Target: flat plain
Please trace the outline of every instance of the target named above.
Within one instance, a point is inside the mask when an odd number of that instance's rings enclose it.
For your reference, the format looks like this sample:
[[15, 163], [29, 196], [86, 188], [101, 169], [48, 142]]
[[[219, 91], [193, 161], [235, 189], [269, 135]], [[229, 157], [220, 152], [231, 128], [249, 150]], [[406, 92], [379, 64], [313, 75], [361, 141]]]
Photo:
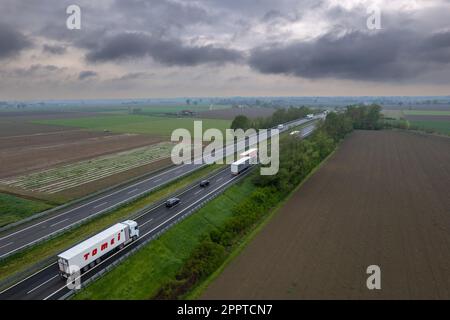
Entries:
[[[209, 299], [450, 299], [450, 138], [400, 131], [356, 131], [346, 139], [335, 154], [293, 194], [266, 225], [210, 285], [203, 294], [202, 298]], [[381, 269], [381, 290], [368, 290], [366, 286], [367, 277], [366, 270], [369, 265], [378, 265]]]

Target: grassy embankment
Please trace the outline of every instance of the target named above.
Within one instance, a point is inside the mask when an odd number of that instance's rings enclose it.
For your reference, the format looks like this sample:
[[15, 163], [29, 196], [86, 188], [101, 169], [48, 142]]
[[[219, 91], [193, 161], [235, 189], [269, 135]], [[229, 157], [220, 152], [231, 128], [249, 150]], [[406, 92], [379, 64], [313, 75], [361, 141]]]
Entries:
[[174, 277], [184, 262], [199, 243], [204, 235], [221, 226], [232, 216], [231, 208], [244, 199], [256, 188], [248, 178], [229, 188], [221, 195], [207, 204], [197, 212], [176, 225], [158, 238], [150, 243], [103, 277], [86, 288], [76, 295], [74, 299], [146, 299], [155, 294], [164, 283]]
[[36, 256], [43, 260], [50, 257], [54, 256], [65, 249], [93, 234], [121, 220], [125, 219], [137, 211], [155, 202], [160, 200], [192, 183], [192, 182], [217, 169], [219, 166], [215, 165], [211, 165], [197, 171], [186, 177], [182, 178], [131, 203], [117, 209], [107, 214], [97, 217], [83, 225], [75, 228], [70, 231], [45, 242], [24, 250], [5, 259], [0, 262], [0, 279], [4, 279], [9, 276], [24, 271], [37, 263]]
[[[241, 243], [250, 240], [245, 235], [253, 236], [251, 231], [263, 222], [275, 204], [279, 204], [282, 195], [278, 195], [273, 189], [259, 188], [253, 183], [252, 179], [247, 179], [231, 187], [218, 197], [207, 204], [193, 215], [173, 227], [159, 238], [153, 241], [96, 282], [90, 285], [75, 296], [75, 299], [147, 299], [157, 296], [168, 283], [172, 283], [177, 281], [187, 283], [189, 289], [195, 289], [198, 284], [183, 280], [178, 278], [180, 271], [190, 266], [194, 269], [203, 268], [214, 271], [216, 266], [225, 260], [227, 256], [231, 257], [235, 255], [235, 250], [240, 248]], [[194, 263], [190, 263], [193, 255], [201, 255], [204, 265], [200, 267]], [[222, 243], [223, 247], [216, 246], [208, 240], [211, 235], [215, 235], [216, 241]], [[219, 250], [218, 255], [214, 257], [214, 250]], [[260, 202], [265, 198], [269, 200]], [[211, 257], [209, 250], [213, 251]]]
[[52, 205], [43, 202], [32, 200], [25, 199], [7, 194], [0, 193], [0, 227], [13, 223], [26, 218], [34, 214], [51, 208]]

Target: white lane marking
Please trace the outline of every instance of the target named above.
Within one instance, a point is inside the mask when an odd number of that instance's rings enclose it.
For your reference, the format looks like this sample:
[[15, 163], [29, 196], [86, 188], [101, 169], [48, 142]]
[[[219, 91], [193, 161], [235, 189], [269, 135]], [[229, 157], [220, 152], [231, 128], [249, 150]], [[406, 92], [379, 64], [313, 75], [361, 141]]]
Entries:
[[218, 178], [216, 181], [218, 182], [222, 180], [224, 178], [222, 177]]
[[161, 178], [154, 180], [154, 182], [157, 182], [161, 181]]
[[139, 225], [139, 227], [141, 227], [145, 225], [153, 220], [153, 218]]
[[70, 219], [68, 218], [66, 219], [65, 219], [51, 225], [50, 227], [53, 227], [59, 224], [68, 220]]
[[10, 242], [4, 245], [0, 246], [0, 248], [3, 248], [10, 245], [14, 243], [15, 242]]
[[126, 193], [128, 194], [133, 193], [139, 190], [138, 188], [132, 190], [128, 192]]
[[202, 189], [198, 190], [200, 191], [195, 192], [195, 195], [200, 194], [198, 193], [202, 192]]
[[[67, 211], [43, 221], [0, 238], [2, 240], [46, 222], [47, 221], [54, 219], [60, 216], [64, 215], [105, 198], [124, 191], [130, 188], [143, 183], [151, 180], [157, 177], [168, 173], [181, 168], [187, 164], [182, 164], [171, 169], [163, 172], [157, 175], [141, 181], [127, 187], [118, 190], [112, 193], [86, 203], [80, 206]], [[68, 228], [74, 224], [85, 220], [89, 218], [100, 214], [106, 211], [130, 200], [141, 195], [151, 191], [159, 186], [154, 186], [128, 199], [119, 202], [94, 214], [84, 218], [64, 228]], [[47, 235], [37, 239], [2, 255], [0, 257], [1, 258], [7, 255], [20, 250], [41, 240], [53, 234], [51, 233]], [[286, 125], [290, 127], [300, 125], [309, 121], [311, 121], [307, 119], [300, 119], [302, 120], [289, 122]], [[225, 156], [235, 152], [234, 145], [224, 147], [225, 151]], [[200, 168], [204, 166], [194, 167], [190, 170], [186, 171], [185, 174], [187, 174]], [[168, 180], [168, 182], [174, 179], [173, 178]], [[240, 143], [238, 141], [236, 144]], [[270, 136], [272, 135], [270, 132]], [[58, 230], [54, 232], [58, 232]]]
[[[132, 219], [136, 220], [142, 217], [143, 216], [148, 214], [157, 208], [161, 207], [161, 206], [165, 205], [165, 202], [163, 202], [151, 208], [142, 214]], [[197, 184], [193, 184], [190, 188], [184, 190], [180, 193], [177, 194], [173, 197], [181, 197], [181, 195], [182, 195], [193, 189], [197, 187]], [[227, 168], [223, 168], [225, 169], [220, 170], [210, 177], [211, 178], [212, 178], [222, 173], [227, 170], [230, 170]]]
[[41, 272], [56, 264], [57, 263], [55, 260], [55, 262], [37, 271], [31, 275], [18, 282], [11, 286], [7, 288], [0, 292], [0, 295], [16, 286], [31, 278], [32, 277]]
[[[232, 178], [221, 185], [215, 189], [199, 199], [188, 206], [179, 212], [169, 218], [154, 228], [142, 235], [135, 242], [131, 242], [129, 245], [135, 244], [136, 243], [144, 237], [169, 221], [173, 219], [193, 206], [210, 195], [231, 182], [241, 176], [239, 175], [235, 176], [232, 177]], [[98, 267], [122, 251], [122, 250], [115, 253], [87, 271], [84, 275], [85, 275], [91, 271], [95, 270]], [[48, 299], [57, 293], [66, 288], [66, 284], [65, 286], [61, 287], [43, 299], [43, 300], [47, 300]], [[80, 276], [73, 280], [75, 281], [77, 280], [82, 276]]]
[[[40, 222], [19, 230], [13, 233], [7, 235], [1, 238], [0, 239], [1, 240], [22, 232], [41, 224], [56, 218], [63, 215], [67, 214], [71, 212], [99, 201], [103, 199], [124, 191], [128, 189], [136, 186], [143, 183], [151, 180], [157, 177], [170, 172], [180, 169], [180, 166], [182, 167], [186, 165], [185, 164], [178, 166], [177, 166], [169, 170], [163, 172], [157, 175], [147, 179], [141, 181], [126, 187], [118, 190], [114, 192], [93, 200], [67, 211], [55, 216], [49, 218]], [[120, 202], [116, 205], [119, 205], [123, 202]], [[154, 186], [153, 188], [147, 190], [151, 190], [155, 188]]]
[[55, 276], [47, 280], [34, 288], [27, 292], [27, 294], [29, 294], [41, 287], [52, 280], [59, 276], [60, 275], [55, 275]]
[[[92, 217], [100, 214], [113, 208], [129, 201], [135, 197], [139, 197], [139, 196], [149, 192], [158, 187], [159, 186], [155, 186], [135, 195], [132, 197], [121, 201], [106, 208], [101, 210], [95, 214], [86, 217], [80, 220], [68, 225], [45, 236], [41, 237], [26, 244], [8, 252], [0, 256], [0, 258], [2, 258], [14, 252], [21, 250], [21, 249], [31, 245], [53, 234], [58, 232], [60, 230], [66, 228], [70, 228], [71, 226], [81, 222], [88, 219]], [[185, 172], [185, 174], [187, 174], [198, 169], [198, 168], [195, 167], [190, 170]], [[42, 222], [27, 228], [28, 229], [38, 225], [42, 223]], [[10, 237], [8, 236], [5, 237], [0, 239], [1, 240], [5, 238]], [[169, 181], [176, 179], [174, 178]], [[15, 233], [22, 232], [20, 231], [19, 231]], [[50, 220], [49, 218], [47, 221]]]
[[104, 202], [96, 206], [94, 206], [94, 209], [98, 208], [107, 204], [109, 202]]

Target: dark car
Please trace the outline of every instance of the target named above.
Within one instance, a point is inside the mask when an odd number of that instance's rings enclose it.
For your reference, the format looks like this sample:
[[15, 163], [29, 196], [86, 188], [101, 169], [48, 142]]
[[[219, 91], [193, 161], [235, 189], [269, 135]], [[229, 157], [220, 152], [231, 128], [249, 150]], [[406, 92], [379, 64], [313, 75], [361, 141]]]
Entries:
[[205, 187], [209, 185], [210, 183], [210, 181], [208, 180], [202, 180], [200, 183], [200, 187]]
[[167, 200], [165, 205], [169, 208], [174, 206], [178, 204], [180, 201], [180, 199], [178, 198], [171, 198]]

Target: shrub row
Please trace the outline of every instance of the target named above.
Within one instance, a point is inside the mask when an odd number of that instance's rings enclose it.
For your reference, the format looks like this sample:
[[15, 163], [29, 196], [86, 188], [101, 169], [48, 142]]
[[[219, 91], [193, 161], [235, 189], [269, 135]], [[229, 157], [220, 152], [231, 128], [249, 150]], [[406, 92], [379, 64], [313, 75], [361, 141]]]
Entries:
[[[347, 118], [339, 116], [337, 119], [327, 120], [313, 135], [310, 139], [303, 140], [290, 136], [283, 137], [280, 141], [280, 170], [277, 175], [267, 176], [253, 175], [252, 181], [258, 188], [244, 201], [232, 208], [232, 217], [222, 226], [205, 235], [197, 247], [187, 259], [174, 278], [164, 284], [152, 299], [179, 299], [186, 295], [190, 290], [214, 272], [223, 262], [239, 241], [266, 215], [283, 199], [326, 157], [333, 151], [340, 137], [351, 130], [352, 126], [346, 127]], [[331, 130], [335, 125], [342, 129]], [[331, 136], [331, 132], [339, 137]], [[345, 127], [345, 133], [341, 131]]]

